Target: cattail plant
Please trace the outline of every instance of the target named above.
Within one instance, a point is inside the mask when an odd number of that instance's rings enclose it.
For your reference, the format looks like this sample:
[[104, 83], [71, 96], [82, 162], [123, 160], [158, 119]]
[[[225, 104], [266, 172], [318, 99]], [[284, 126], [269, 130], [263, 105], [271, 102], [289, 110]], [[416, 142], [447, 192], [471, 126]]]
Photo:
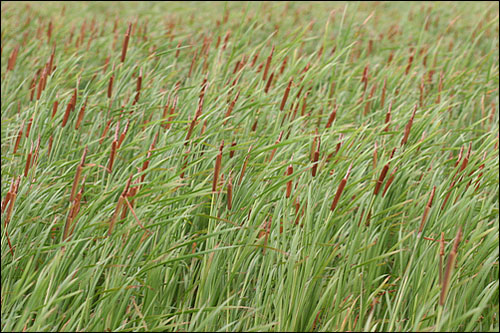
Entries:
[[127, 51], [130, 37], [132, 27], [132, 23], [129, 23], [128, 27], [125, 34], [122, 47], [121, 60], [122, 64], [125, 60]]
[[110, 155], [108, 163], [108, 167], [107, 169], [109, 173], [111, 173], [115, 158], [117, 146], [118, 144], [118, 136], [119, 126], [119, 122], [118, 120], [115, 130], [115, 134], [114, 139], [112, 143], [111, 148]]
[[118, 143], [117, 148], [121, 148], [120, 147], [125, 137], [129, 127], [130, 119], [128, 119], [123, 131], [122, 132], [120, 135]]
[[31, 142], [30, 150], [27, 157], [24, 172], [24, 177], [27, 177], [30, 165], [32, 155], [33, 151], [33, 142]]
[[435, 194], [436, 186], [434, 186], [432, 190], [428, 201], [423, 214], [418, 232], [418, 237], [420, 237], [422, 233], [423, 228], [425, 224], [428, 214], [431, 208], [433, 199]]
[[126, 199], [126, 195], [128, 192], [130, 185], [132, 177], [132, 175], [131, 174], [128, 180], [124, 189], [120, 195], [116, 207], [115, 205], [115, 210], [113, 215], [110, 221], [107, 235], [109, 236], [107, 237], [111, 236], [113, 230], [116, 223], [116, 221], [120, 211], [125, 203]]
[[75, 173], [75, 177], [73, 183], [70, 198], [70, 202], [72, 202], [73, 201], [75, 196], [76, 190], [79, 180], [81, 173], [85, 165], [85, 160], [88, 149], [88, 148], [89, 147], [85, 146], [79, 165], [78, 165]]
[[233, 140], [233, 143], [232, 141], [231, 146], [229, 154], [229, 158], [231, 159], [234, 155], [235, 151], [234, 147], [236, 146], [236, 140]]
[[275, 46], [273, 45], [271, 52], [267, 59], [265, 67], [263, 74], [263, 78], [262, 76], [263, 81], [266, 81], [270, 65], [271, 61], [272, 61], [272, 57], [274, 52]]
[[386, 89], [387, 82], [387, 78], [384, 78], [384, 80], [381, 96], [380, 103], [380, 107], [383, 108], [385, 103]]
[[71, 200], [70, 207], [70, 208], [64, 228], [63, 235], [63, 241], [64, 241], [69, 238], [72, 234], [76, 225], [77, 224], [73, 223], [77, 214], [79, 213], [81, 200], [83, 194], [85, 181], [86, 177], [84, 177], [80, 191], [75, 196], [74, 200]]
[[9, 189], [4, 199], [1, 204], [1, 213], [3, 214], [8, 203], [9, 203], [11, 195], [12, 195], [12, 191], [14, 187], [15, 182], [15, 178], [13, 177], [12, 177]]
[[335, 105], [329, 117], [325, 128], [330, 128], [333, 122], [336, 118], [337, 111], [338, 109], [338, 105]]
[[62, 123], [62, 127], [64, 128], [67, 122], [71, 111], [74, 110], [75, 105], [76, 103], [77, 93], [77, 89], [75, 88], [73, 92], [73, 94], [67, 106], [63, 119]]
[[154, 150], [156, 142], [158, 137], [158, 133], [157, 132], [149, 148], [147, 153], [146, 160], [144, 161], [141, 169], [140, 172], [143, 173], [140, 178], [140, 182], [142, 183], [144, 181], [145, 175], [144, 171], [148, 168], [149, 165], [152, 152]]
[[15, 183], [12, 187], [12, 188], [7, 195], [8, 195], [8, 200], [6, 196], [5, 202], [2, 207], [2, 211], [3, 209], [4, 211], [8, 204], [7, 212], [6, 210], [6, 216], [4, 222], [4, 224], [5, 228], [8, 224], [10, 220], [15, 202], [17, 197], [19, 186], [20, 181], [22, 176], [18, 176], [18, 177]]
[[265, 87], [264, 92], [267, 94], [271, 85], [274, 75], [274, 72], [272, 72], [268, 79]]
[[391, 173], [385, 186], [382, 195], [382, 197], [384, 197], [389, 187], [392, 183], [395, 177], [395, 173], [397, 172], [398, 168], [397, 166]]
[[137, 79], [136, 89], [136, 93], [133, 104], [132, 105], [138, 104], [137, 103], [138, 101], [140, 96], [142, 85], [142, 79], [143, 75], [142, 72], [142, 68], [141, 66], [139, 73], [139, 75]]
[[112, 96], [113, 83], [114, 79], [114, 78], [114, 74], [112, 75], [111, 76], [109, 80], [107, 92], [107, 96], [110, 100]]
[[235, 97], [231, 102], [225, 115], [225, 119], [223, 124], [226, 125], [227, 121], [230, 116], [239, 97], [240, 93], [240, 91], [239, 90]]
[[238, 184], [238, 186], [241, 185], [242, 180], [244, 176], [248, 163], [251, 151], [253, 146], [250, 146], [248, 150], [247, 155], [244, 162], [239, 179]]
[[320, 143], [321, 140], [319, 136], [317, 138], [317, 143], [315, 146], [315, 150], [313, 154], [312, 163], [313, 163], [311, 171], [312, 175], [312, 177], [315, 177], [316, 175], [319, 157]]
[[293, 78], [291, 78], [286, 88], [284, 93], [283, 98], [280, 105], [280, 111], [283, 111], [285, 105], [288, 98], [289, 93], [293, 80]]
[[401, 146], [405, 145], [407, 142], [411, 129], [416, 112], [417, 108], [417, 105], [415, 105], [412, 115], [405, 128], [405, 130], [403, 138], [401, 142]]
[[339, 185], [330, 209], [333, 212], [335, 209], [337, 205], [344, 188], [348, 179], [352, 167], [352, 163], [351, 163], [344, 178], [341, 181]]
[[378, 179], [374, 190], [374, 194], [375, 196], [378, 195], [380, 188], [385, 178], [388, 171], [389, 165], [389, 163], [388, 163], [386, 164], [385, 164], [380, 174]]
[[[272, 160], [276, 152], [277, 148], [274, 148], [272, 151], [268, 160], [268, 162], [269, 164]], [[275, 145], [279, 144], [281, 142], [282, 136], [284, 131], [281, 131], [278, 138], [275, 143]]]
[[16, 153], [20, 143], [22, 137], [24, 125], [25, 121], [24, 120], [21, 124], [17, 137], [15, 143], [13, 153], [14, 154]]
[[445, 272], [444, 273], [443, 279], [440, 296], [440, 303], [439, 301], [440, 306], [444, 306], [448, 290], [452, 272], [454, 267], [457, 254], [458, 247], [462, 237], [462, 226], [460, 226], [458, 230], [454, 241], [452, 250], [448, 256], [448, 260]]
[[86, 99], [80, 110], [79, 114], [78, 115], [77, 121], [75, 125], [75, 130], [79, 130], [78, 129], [81, 123], [82, 122], [86, 107], [87, 103], [87, 99]]
[[172, 125], [172, 121], [174, 120], [174, 116], [172, 115], [176, 112], [175, 111], [177, 104], [178, 97], [176, 96], [175, 96], [171, 107], [169, 112], [169, 116], [166, 123], [164, 124], [164, 128], [168, 130], [169, 129], [170, 129]]
[[216, 192], [217, 187], [217, 183], [221, 167], [222, 155], [222, 153], [224, 145], [224, 141], [223, 139], [219, 148], [219, 152], [216, 158], [215, 166], [214, 171], [213, 181], [212, 192]]
[[405, 75], [408, 75], [409, 72], [413, 62], [414, 56], [414, 52], [412, 52], [409, 57], [407, 66], [405, 70]]
[[388, 133], [391, 119], [392, 101], [389, 104], [388, 110], [386, 114], [385, 121], [385, 127], [383, 131]]
[[8, 59], [8, 62], [6, 71], [13, 70], [15, 66], [19, 50], [19, 45], [17, 45], [13, 50], [11, 53], [11, 54]]
[[[56, 100], [55, 102], [54, 100], [52, 112], [51, 119], [53, 119], [57, 111], [59, 103], [57, 99]], [[58, 95], [55, 97], [58, 98]]]
[[26, 132], [25, 134], [26, 138], [29, 138], [29, 136], [33, 122], [33, 117], [31, 117], [28, 122]]
[[[291, 179], [287, 182], [286, 189], [286, 198], [289, 198], [291, 194], [292, 188], [292, 181]], [[291, 163], [287, 168], [285, 175], [287, 176], [291, 176], [293, 173], [293, 167]]]
[[443, 83], [444, 73], [442, 70], [439, 77], [438, 92], [437, 98], [436, 100], [436, 104], [439, 104], [441, 100], [441, 94], [443, 86]]

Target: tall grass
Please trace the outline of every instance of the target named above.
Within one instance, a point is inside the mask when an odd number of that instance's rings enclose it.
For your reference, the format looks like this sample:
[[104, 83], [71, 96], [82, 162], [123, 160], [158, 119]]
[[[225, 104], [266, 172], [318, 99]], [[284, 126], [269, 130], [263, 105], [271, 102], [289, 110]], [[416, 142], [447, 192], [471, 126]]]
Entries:
[[214, 3], [1, 2], [1, 192], [2, 198], [1, 331], [498, 331], [499, 167], [498, 155], [499, 3], [304, 3], [300, 2]]

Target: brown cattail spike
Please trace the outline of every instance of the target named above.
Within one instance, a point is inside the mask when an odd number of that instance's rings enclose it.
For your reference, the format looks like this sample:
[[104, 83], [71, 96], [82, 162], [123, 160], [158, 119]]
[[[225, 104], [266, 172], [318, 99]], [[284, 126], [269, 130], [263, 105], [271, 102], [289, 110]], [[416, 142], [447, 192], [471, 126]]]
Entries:
[[263, 75], [263, 81], [266, 81], [269, 68], [272, 58], [274, 52], [275, 46], [273, 45], [271, 52], [267, 59]]
[[244, 176], [246, 168], [247, 167], [250, 156], [250, 152], [251, 152], [253, 146], [250, 146], [248, 150], [247, 155], [245, 159], [245, 161], [242, 168], [238, 183], [238, 186], [241, 185], [242, 180]]
[[213, 181], [212, 192], [216, 192], [217, 187], [217, 183], [221, 167], [222, 156], [222, 152], [224, 144], [224, 142], [223, 140], [220, 146], [219, 151], [219, 152], [216, 158], [216, 161], [214, 171]]
[[70, 202], [74, 202], [73, 201], [75, 197], [76, 190], [79, 180], [80, 176], [84, 166], [85, 166], [85, 160], [88, 149], [88, 148], [89, 147], [85, 146], [79, 165], [77, 167], [70, 197]]
[[440, 306], [444, 306], [449, 285], [451, 279], [451, 275], [454, 267], [457, 254], [458, 246], [461, 240], [462, 236], [462, 226], [460, 226], [457, 232], [454, 242], [453, 247], [449, 255], [446, 269], [444, 274], [442, 287], [440, 297]]
[[385, 125], [384, 131], [387, 132], [389, 131], [389, 126], [391, 119], [392, 101], [389, 104], [388, 110], [386, 114], [385, 121], [386, 127]]
[[382, 195], [382, 197], [384, 197], [389, 187], [392, 183], [395, 177], [395, 174], [398, 168], [397, 166], [392, 172], [390, 175], [388, 180], [384, 188]]
[[293, 78], [291, 78], [285, 90], [285, 91], [280, 107], [280, 111], [283, 111], [285, 105], [288, 97], [289, 93], [293, 80]]
[[383, 87], [381, 95], [380, 106], [382, 108], [384, 107], [386, 92], [387, 78], [384, 79]]
[[[274, 148], [272, 151], [268, 161], [268, 163], [271, 162], [276, 152], [277, 148]], [[281, 141], [282, 136], [284, 131], [281, 131], [279, 136], [275, 143], [275, 145], [279, 144]]]
[[419, 238], [420, 237], [427, 218], [429, 212], [432, 205], [433, 198], [435, 194], [436, 186], [434, 186], [431, 192], [429, 199], [425, 208], [424, 213], [422, 216], [422, 218], [418, 233]]
[[329, 117], [328, 121], [325, 128], [330, 128], [333, 122], [336, 118], [336, 115], [338, 107], [339, 106], [335, 106]]
[[110, 78], [108, 86], [107, 95], [108, 98], [111, 98], [112, 96], [113, 83], [114, 79], [114, 75], [113, 74]]
[[[292, 186], [292, 180], [290, 180], [287, 182], [286, 189], [286, 198], [289, 198], [291, 194]], [[293, 167], [291, 163], [287, 168], [286, 174], [287, 176], [291, 176], [293, 173]]]
[[28, 154], [26, 161], [24, 172], [24, 177], [28, 177], [27, 176], [29, 169], [31, 161], [32, 154], [33, 150], [33, 142], [31, 142], [31, 146], [30, 151]]
[[412, 115], [408, 123], [405, 128], [404, 136], [401, 142], [401, 146], [402, 146], [407, 143], [407, 142], [411, 129], [413, 123], [417, 108], [417, 105], [415, 105]]
[[87, 99], [86, 99], [80, 110], [75, 127], [75, 130], [79, 130], [78, 129], [81, 123], [82, 122], [86, 107], [87, 103]]
[[439, 283], [442, 287], [443, 278], [442, 276], [443, 274], [443, 260], [445, 245], [444, 236], [444, 232], [441, 232], [440, 244], [439, 261]]
[[224, 125], [226, 124], [228, 119], [226, 118], [230, 117], [231, 114], [238, 99], [240, 94], [240, 92], [239, 90], [234, 99], [231, 103], [225, 115]]
[[378, 195], [380, 188], [386, 175], [388, 171], [389, 165], [389, 163], [385, 164], [378, 179], [375, 187], [374, 194], [375, 196]]
[[123, 43], [122, 48], [121, 60], [122, 64], [125, 60], [128, 46], [130, 35], [132, 27], [132, 23], [129, 23], [129, 25], [125, 34]]
[[14, 147], [13, 153], [15, 154], [19, 146], [20, 141], [22, 137], [24, 125], [25, 121], [23, 121], [20, 127], [16, 140]]
[[334, 211], [337, 205], [341, 195], [345, 186], [350, 173], [352, 167], [352, 163], [351, 163], [345, 176], [341, 181], [339, 185], [335, 196], [330, 209], [332, 210], [330, 211]]

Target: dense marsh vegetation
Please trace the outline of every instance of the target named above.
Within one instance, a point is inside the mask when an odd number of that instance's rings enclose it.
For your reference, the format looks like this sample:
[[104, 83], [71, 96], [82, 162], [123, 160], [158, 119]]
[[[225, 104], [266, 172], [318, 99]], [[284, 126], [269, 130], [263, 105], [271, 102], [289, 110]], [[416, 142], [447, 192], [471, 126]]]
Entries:
[[2, 213], [1, 270], [1, 331], [498, 331], [499, 169], [498, 153], [499, 3], [304, 3], [300, 2], [220, 3], [1, 2], [1, 186]]

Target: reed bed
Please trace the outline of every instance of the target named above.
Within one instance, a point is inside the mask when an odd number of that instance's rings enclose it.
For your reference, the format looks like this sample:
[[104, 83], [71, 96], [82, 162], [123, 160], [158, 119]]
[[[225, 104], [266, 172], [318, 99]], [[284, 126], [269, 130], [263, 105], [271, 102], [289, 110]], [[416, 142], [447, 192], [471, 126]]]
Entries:
[[1, 186], [2, 278], [1, 331], [499, 331], [498, 251], [499, 214], [498, 141], [499, 26], [498, 3], [280, 2], [245, 3], [1, 2]]

